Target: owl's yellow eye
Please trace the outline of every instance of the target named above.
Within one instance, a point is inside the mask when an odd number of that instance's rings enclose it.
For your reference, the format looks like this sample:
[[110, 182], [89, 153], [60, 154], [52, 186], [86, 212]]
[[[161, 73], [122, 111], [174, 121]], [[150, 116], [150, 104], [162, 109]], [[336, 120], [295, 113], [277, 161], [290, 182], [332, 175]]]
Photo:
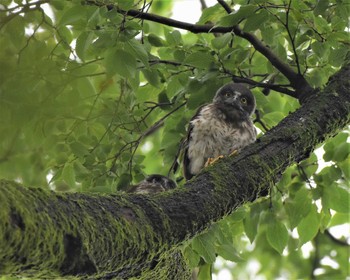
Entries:
[[247, 99], [243, 97], [239, 100], [241, 100], [241, 103], [246, 104], [247, 104]]
[[226, 97], [230, 97], [231, 95], [231, 93], [229, 92], [225, 92], [224, 95]]

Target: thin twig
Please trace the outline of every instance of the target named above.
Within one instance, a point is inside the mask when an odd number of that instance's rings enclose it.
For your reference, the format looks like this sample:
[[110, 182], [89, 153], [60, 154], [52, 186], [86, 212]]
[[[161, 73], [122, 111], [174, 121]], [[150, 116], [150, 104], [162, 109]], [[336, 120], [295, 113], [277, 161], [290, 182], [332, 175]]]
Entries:
[[114, 162], [113, 162], [111, 167], [110, 170], [111, 172], [113, 170], [116, 164], [117, 159], [128, 149], [132, 150], [131, 155], [132, 153], [132, 155], [129, 161], [129, 165], [130, 167], [130, 162], [132, 162], [132, 158], [139, 146], [142, 140], [156, 131], [161, 127], [164, 125], [164, 120], [170, 116], [172, 114], [181, 108], [187, 103], [185, 102], [184, 102], [166, 114], [140, 135], [137, 139], [127, 143], [123, 146], [113, 158], [114, 158]]
[[217, 1], [225, 10], [229, 15], [232, 11], [228, 4], [223, 0], [217, 0]]
[[287, 31], [289, 39], [290, 39], [294, 55], [295, 55], [295, 62], [297, 66], [298, 71], [298, 75], [299, 73], [301, 76], [301, 71], [300, 66], [299, 59], [296, 48], [295, 43], [296, 30], [293, 36], [290, 31], [289, 22], [289, 18], [291, 7], [292, 0], [290, 0], [286, 9], [286, 21], [284, 25]]
[[350, 245], [349, 243], [343, 240], [338, 239], [333, 236], [329, 231], [330, 230], [325, 230], [325, 232], [324, 232], [326, 236], [328, 236], [332, 241], [338, 245], [343, 246], [349, 247]]
[[259, 110], [255, 110], [255, 113], [256, 117], [254, 121], [252, 122], [257, 123], [258, 123], [262, 126], [265, 131], [263, 132], [267, 132], [269, 130], [266, 126], [261, 119]]
[[205, 0], [199, 0], [201, 4], [201, 9], [202, 11], [207, 8], [207, 4], [206, 4]]

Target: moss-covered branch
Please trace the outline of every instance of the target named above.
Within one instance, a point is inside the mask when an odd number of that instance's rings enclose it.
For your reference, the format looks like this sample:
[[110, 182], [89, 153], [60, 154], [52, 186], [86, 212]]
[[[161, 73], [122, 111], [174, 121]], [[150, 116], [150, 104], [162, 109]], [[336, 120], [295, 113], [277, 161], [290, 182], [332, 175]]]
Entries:
[[35, 277], [86, 275], [84, 277], [97, 279], [128, 278], [150, 278], [154, 275], [168, 275], [168, 279], [183, 279], [188, 272], [179, 253], [176, 249], [183, 241], [194, 236], [247, 201], [253, 201], [259, 196], [267, 193], [268, 189], [276, 182], [286, 167], [307, 157], [312, 150], [327, 138], [332, 136], [350, 122], [350, 65], [347, 65], [331, 79], [326, 88], [310, 99], [298, 110], [290, 115], [256, 143], [250, 146], [237, 156], [223, 159], [216, 164], [206, 169], [182, 188], [154, 196], [117, 194], [113, 195], [80, 194], [47, 192], [40, 189], [25, 188], [12, 182], [2, 181], [0, 187], [0, 274], [17, 274]]

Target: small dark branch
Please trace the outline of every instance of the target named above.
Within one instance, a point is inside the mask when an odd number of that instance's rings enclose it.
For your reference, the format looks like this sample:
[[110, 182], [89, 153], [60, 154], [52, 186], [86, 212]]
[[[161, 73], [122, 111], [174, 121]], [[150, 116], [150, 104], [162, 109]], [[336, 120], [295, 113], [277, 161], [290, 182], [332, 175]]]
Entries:
[[177, 111], [185, 105], [186, 105], [186, 102], [183, 102], [183, 103], [176, 107], [172, 110], [166, 114], [156, 122], [142, 134], [142, 138], [148, 136], [153, 133], [164, 124], [164, 120], [170, 116], [172, 114]]
[[233, 82], [240, 83], [245, 83], [251, 85], [255, 87], [259, 87], [276, 91], [290, 96], [295, 98], [299, 98], [296, 92], [287, 88], [291, 85], [279, 85], [261, 82], [258, 82], [248, 78], [237, 76], [233, 74], [229, 71], [227, 70], [223, 72], [227, 74], [232, 78]]
[[290, 0], [286, 9], [286, 21], [284, 25], [286, 29], [291, 42], [292, 47], [294, 55], [295, 55], [295, 62], [297, 66], [299, 76], [300, 74], [301, 76], [301, 71], [299, 62], [299, 58], [297, 52], [295, 44], [295, 41], [296, 31], [294, 35], [292, 35], [289, 26], [289, 17], [291, 6], [292, 0]]
[[201, 9], [202, 11], [207, 8], [207, 4], [206, 4], [205, 0], [199, 0], [201, 5]]
[[342, 246], [346, 246], [349, 247], [350, 245], [350, 244], [345, 241], [335, 238], [329, 231], [330, 230], [325, 230], [325, 232], [324, 232], [326, 236], [328, 236], [332, 241], [338, 245]]
[[245, 83], [251, 85], [255, 87], [261, 87], [265, 89], [272, 90], [288, 95], [295, 98], [298, 98], [296, 92], [288, 89], [287, 87], [290, 87], [290, 85], [276, 85], [271, 82], [273, 81], [265, 82], [258, 82], [248, 78], [242, 76], [245, 73], [241, 73], [240, 72], [241, 76], [237, 76], [233, 74], [230, 70], [227, 69], [220, 58], [218, 56], [218, 60], [221, 66], [223, 73], [224, 73], [230, 76], [233, 81], [237, 83]]
[[23, 51], [29, 46], [30, 41], [34, 38], [35, 38], [36, 33], [40, 27], [41, 27], [44, 22], [45, 15], [44, 17], [43, 12], [41, 8], [40, 10], [42, 14], [42, 18], [40, 23], [34, 28], [33, 32], [27, 40], [26, 39], [26, 44], [19, 50], [18, 55], [18, 65], [20, 62]]
[[310, 189], [313, 189], [313, 187], [303, 167], [299, 164], [297, 164], [297, 169], [301, 177], [308, 185]]
[[304, 21], [303, 19], [304, 23], [308, 25], [308, 27], [310, 27], [313, 31], [316, 34], [321, 38], [321, 42], [325, 42], [326, 40], [323, 34], [318, 31], [313, 25], [313, 21], [312, 23], [308, 22], [305, 18]]
[[4, 9], [0, 9], [0, 13], [4, 13], [2, 12], [8, 13], [8, 15], [0, 17], [1, 19], [0, 24], [1, 22], [0, 29], [1, 29], [9, 22], [17, 16], [23, 13], [27, 13], [33, 11], [35, 11], [41, 9], [40, 6], [41, 5], [49, 2], [49, 0], [44, 0], [40, 1], [29, 3], [22, 5], [17, 5], [13, 7]]
[[267, 132], [269, 130], [266, 126], [262, 121], [261, 119], [259, 110], [255, 110], [255, 113], [256, 117], [253, 122], [255, 123], [259, 123], [263, 128], [265, 131], [263, 132]]
[[[274, 74], [267, 76], [269, 77], [265, 77], [262, 81], [263, 82], [270, 85], [273, 84], [274, 84], [275, 78], [278, 74], [276, 73], [272, 73]], [[264, 88], [262, 91], [262, 93], [266, 96], [268, 96], [270, 92], [270, 89], [268, 88]]]
[[289, 85], [284, 85], [272, 84], [261, 82], [257, 82], [253, 80], [250, 79], [237, 77], [232, 79], [237, 82], [243, 82], [252, 85], [256, 87], [260, 87], [266, 89], [272, 90], [288, 95], [292, 97], [297, 98], [297, 93], [294, 91], [287, 88]]
[[265, 45], [253, 34], [244, 32], [236, 25], [233, 30], [236, 35], [246, 39], [253, 45], [255, 49], [265, 56], [271, 63], [277, 69], [291, 82], [291, 86], [296, 89], [296, 93], [294, 97], [300, 99], [301, 99], [303, 94], [307, 95], [313, 91], [313, 89], [302, 75], [297, 73], [287, 64], [281, 60], [274, 54], [270, 48]]
[[166, 64], [176, 66], [185, 66], [195, 68], [192, 65], [180, 63], [175, 61], [165, 60], [158, 59], [156, 60], [149, 60], [150, 65], [161, 64]]
[[[172, 114], [181, 108], [187, 103], [185, 102], [184, 102], [166, 114], [161, 118], [157, 121], [150, 127], [146, 130], [135, 140], [131, 141], [127, 143], [115, 154], [113, 158], [114, 160], [110, 169], [113, 173], [114, 167], [115, 169], [117, 159], [122, 155], [125, 151], [130, 150], [132, 155], [128, 163], [129, 169], [131, 168], [133, 157], [141, 142], [144, 138], [152, 134], [164, 125], [164, 120], [170, 116]], [[151, 107], [150, 110], [151, 112], [152, 110], [157, 107]]]
[[314, 256], [312, 260], [312, 265], [310, 279], [312, 279], [312, 280], [316, 279], [315, 271], [319, 266], [320, 259], [319, 244], [319, 235], [316, 235], [316, 236], [313, 243], [314, 243], [315, 253], [314, 251]]
[[225, 10], [229, 15], [232, 11], [229, 5], [223, 0], [217, 0], [217, 1]]

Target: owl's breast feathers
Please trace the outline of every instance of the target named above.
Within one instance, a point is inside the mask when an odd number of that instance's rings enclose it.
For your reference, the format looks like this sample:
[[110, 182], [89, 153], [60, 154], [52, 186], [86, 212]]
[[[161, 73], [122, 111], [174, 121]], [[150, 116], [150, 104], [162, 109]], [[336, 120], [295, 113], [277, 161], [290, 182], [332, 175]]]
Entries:
[[229, 122], [224, 114], [217, 108], [215, 104], [210, 104], [200, 108], [197, 113], [190, 122], [187, 141], [185, 149], [184, 162], [184, 169], [185, 177], [188, 179], [197, 174], [204, 166], [208, 158], [214, 158], [220, 155], [229, 155], [232, 151], [241, 149], [256, 140], [256, 131], [252, 122], [249, 117], [241, 121]]

